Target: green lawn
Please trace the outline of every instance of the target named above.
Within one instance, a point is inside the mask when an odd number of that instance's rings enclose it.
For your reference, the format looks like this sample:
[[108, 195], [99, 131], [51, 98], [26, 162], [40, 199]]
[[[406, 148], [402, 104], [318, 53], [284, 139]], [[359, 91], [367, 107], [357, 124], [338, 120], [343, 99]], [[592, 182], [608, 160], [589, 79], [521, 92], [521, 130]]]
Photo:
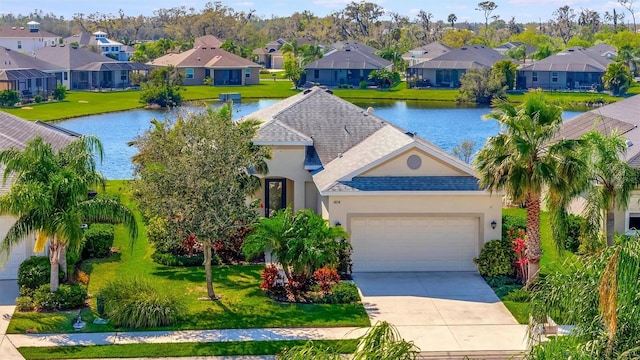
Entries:
[[[254, 341], [203, 343], [174, 343], [154, 344], [150, 343], [136, 344], [77, 346], [51, 347], [27, 347], [19, 348], [19, 352], [28, 360], [37, 359], [73, 359], [112, 358], [116, 353], [118, 358], [136, 358], [214, 356], [255, 355], [276, 355], [286, 348], [307, 344], [306, 340], [292, 341]], [[357, 340], [328, 340], [326, 341], [311, 341], [316, 345], [322, 347], [331, 347], [343, 353], [353, 353], [357, 345]]]
[[[151, 261], [152, 247], [147, 243], [143, 223], [139, 221], [140, 237], [131, 248], [124, 228], [118, 226], [116, 232], [116, 242], [114, 246], [120, 248], [120, 253], [108, 259], [93, 260], [84, 264], [83, 269], [90, 273], [89, 293], [95, 296], [107, 282], [118, 277], [136, 276], [148, 279], [162, 291], [180, 295], [189, 312], [180, 324], [169, 328], [147, 329], [157, 330], [291, 327], [370, 326], [370, 322], [362, 304], [341, 305], [313, 304], [285, 304], [276, 302], [265, 295], [259, 287], [262, 265], [222, 266], [213, 268], [214, 287], [217, 293], [222, 299], [218, 301], [202, 301], [197, 298], [206, 297], [205, 275], [203, 267], [186, 268], [161, 266]], [[73, 332], [71, 325], [73, 319], [77, 317], [77, 311], [56, 313], [16, 313], [13, 317], [8, 329], [8, 333], [25, 333], [29, 328], [41, 333], [56, 333]], [[82, 331], [91, 332], [115, 331], [112, 325], [95, 325], [91, 323], [95, 315], [95, 298], [90, 298], [91, 308], [83, 311], [83, 318], [89, 325]], [[133, 205], [128, 195], [126, 181], [109, 181], [106, 193], [121, 193], [123, 202], [129, 205]]]
[[[96, 114], [128, 110], [143, 107], [139, 100], [139, 91], [94, 92], [70, 91], [65, 101], [53, 103], [34, 104], [21, 108], [2, 109], [5, 111], [29, 120], [51, 121]], [[269, 79], [264, 79], [260, 84], [247, 86], [208, 86], [202, 85], [185, 87], [184, 98], [188, 101], [193, 101], [218, 99], [220, 93], [240, 93], [244, 99], [285, 98], [293, 95], [301, 91], [293, 89], [290, 81], [273, 81]], [[428, 102], [436, 102], [454, 104], [458, 93], [458, 89], [406, 89], [406, 83], [402, 82], [390, 90], [360, 89], [332, 89], [334, 94], [349, 101], [376, 100], [414, 100]], [[603, 100], [608, 103], [621, 99], [607, 95], [590, 93], [562, 92], [548, 92], [549, 100], [569, 108], [576, 108], [585, 103]], [[519, 102], [523, 101], [524, 94], [511, 94], [508, 99], [514, 102]], [[640, 91], [640, 86], [631, 89]]]

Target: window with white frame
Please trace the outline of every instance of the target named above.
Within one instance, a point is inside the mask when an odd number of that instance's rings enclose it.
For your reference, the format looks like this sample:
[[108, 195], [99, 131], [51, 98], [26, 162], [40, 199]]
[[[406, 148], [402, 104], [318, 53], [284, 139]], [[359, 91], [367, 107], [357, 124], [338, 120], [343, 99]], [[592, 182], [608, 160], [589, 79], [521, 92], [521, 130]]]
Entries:
[[22, 41], [18, 40], [20, 41], [17, 41], [17, 49], [22, 49]]
[[188, 68], [186, 69], [185, 70], [185, 75], [186, 79], [194, 79], [194, 69], [192, 68]]

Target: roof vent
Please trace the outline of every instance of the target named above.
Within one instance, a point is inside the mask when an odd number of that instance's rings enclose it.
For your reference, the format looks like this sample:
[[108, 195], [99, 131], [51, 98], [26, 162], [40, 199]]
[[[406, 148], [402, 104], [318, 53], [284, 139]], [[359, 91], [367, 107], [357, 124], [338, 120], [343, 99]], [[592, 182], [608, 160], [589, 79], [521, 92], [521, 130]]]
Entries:
[[20, 27], [20, 30], [24, 30], [25, 28], [24, 27]]
[[17, 28], [18, 27], [14, 26], [13, 25], [12, 30], [16, 30]]
[[305, 95], [313, 91], [311, 90], [313, 89], [308, 89], [304, 91], [303, 94]]
[[629, 148], [633, 146], [633, 142], [631, 140], [627, 139], [625, 142], [625, 143], [628, 149]]
[[372, 107], [368, 107], [366, 110], [366, 111], [368, 114], [372, 114], [374, 112], [374, 108]]
[[334, 93], [330, 90], [328, 89], [324, 92], [331, 94], [332, 94]]
[[197, 61], [201, 61], [201, 58], [199, 57], [197, 57]]

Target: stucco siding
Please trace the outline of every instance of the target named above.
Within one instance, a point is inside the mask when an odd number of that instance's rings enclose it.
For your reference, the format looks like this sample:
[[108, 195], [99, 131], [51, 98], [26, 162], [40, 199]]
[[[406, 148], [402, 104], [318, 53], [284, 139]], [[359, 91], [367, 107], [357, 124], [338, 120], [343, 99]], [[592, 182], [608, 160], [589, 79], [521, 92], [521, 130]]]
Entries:
[[[449, 164], [435, 158], [424, 152], [416, 150], [411, 150], [385, 162], [358, 176], [469, 176], [469, 174], [465, 173]], [[407, 164], [407, 159], [413, 155], [419, 156], [422, 164], [415, 170], [410, 168]]]
[[[17, 279], [17, 273], [19, 265], [26, 259], [34, 254], [33, 250], [34, 242], [33, 235], [12, 247], [8, 258], [0, 257], [0, 280], [12, 280]], [[0, 216], [0, 240], [5, 237], [9, 229], [15, 222], [15, 218], [8, 216]]]

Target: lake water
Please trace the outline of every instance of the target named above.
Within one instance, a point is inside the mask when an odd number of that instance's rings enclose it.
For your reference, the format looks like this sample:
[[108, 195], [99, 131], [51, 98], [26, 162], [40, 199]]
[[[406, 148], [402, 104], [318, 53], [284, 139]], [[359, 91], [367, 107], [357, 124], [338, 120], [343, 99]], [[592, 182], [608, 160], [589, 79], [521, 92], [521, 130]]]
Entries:
[[[489, 136], [499, 133], [498, 123], [494, 120], [484, 120], [483, 116], [491, 112], [489, 107], [459, 107], [449, 104], [408, 101], [379, 101], [371, 102], [363, 101], [355, 104], [364, 108], [372, 107], [376, 115], [408, 131], [414, 132], [449, 152], [464, 140], [473, 140], [479, 150]], [[131, 159], [138, 149], [130, 147], [126, 144], [148, 129], [152, 119], [172, 118], [176, 112], [169, 111], [138, 109], [129, 111], [83, 117], [57, 122], [57, 125], [82, 134], [92, 134], [99, 137], [104, 147], [104, 160], [97, 168], [109, 179], [131, 179], [133, 170]], [[244, 101], [234, 106], [234, 118], [249, 114], [273, 104], [279, 100], [261, 100], [257, 101]], [[581, 113], [567, 111], [562, 115], [566, 120]]]

